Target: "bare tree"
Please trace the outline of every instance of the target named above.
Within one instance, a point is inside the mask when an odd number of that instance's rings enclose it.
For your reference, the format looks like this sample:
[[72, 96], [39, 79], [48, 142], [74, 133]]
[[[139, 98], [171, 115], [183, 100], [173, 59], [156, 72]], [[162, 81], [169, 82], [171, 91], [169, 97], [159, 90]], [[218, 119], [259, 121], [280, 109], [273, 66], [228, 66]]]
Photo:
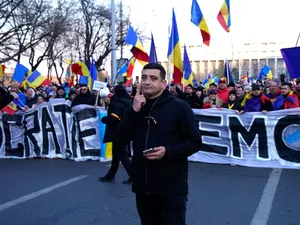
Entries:
[[[76, 23], [74, 27], [73, 39], [70, 40], [73, 44], [71, 51], [76, 55], [78, 59], [83, 60], [88, 66], [91, 62], [91, 56], [93, 56], [95, 61], [96, 67], [98, 68], [102, 65], [104, 60], [110, 53], [112, 49], [111, 44], [111, 10], [109, 6], [104, 4], [100, 5], [96, 3], [92, 0], [79, 0], [79, 5]], [[128, 28], [129, 20], [125, 15], [122, 19], [122, 30], [120, 30], [120, 26], [116, 27], [116, 44], [118, 48], [121, 45], [125, 45], [124, 39]], [[119, 26], [121, 18], [117, 18], [116, 22]]]

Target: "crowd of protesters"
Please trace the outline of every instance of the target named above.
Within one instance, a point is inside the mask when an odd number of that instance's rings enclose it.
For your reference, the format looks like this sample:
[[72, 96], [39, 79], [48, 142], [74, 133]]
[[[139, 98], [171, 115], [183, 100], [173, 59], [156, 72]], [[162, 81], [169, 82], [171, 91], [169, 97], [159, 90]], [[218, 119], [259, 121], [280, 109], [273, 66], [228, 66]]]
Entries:
[[[259, 112], [266, 113], [269, 111], [284, 109], [295, 108], [300, 107], [300, 78], [293, 84], [289, 82], [280, 82], [272, 80], [257, 80], [254, 84], [249, 84], [244, 78], [235, 83], [230, 81], [228, 84], [226, 78], [220, 78], [218, 83], [211, 83], [208, 88], [204, 88], [201, 84], [197, 86], [188, 85], [184, 88], [180, 85], [171, 84], [169, 89], [172, 94], [185, 101], [194, 109], [223, 108], [234, 110], [239, 114], [246, 112]], [[101, 99], [96, 97], [98, 93], [97, 91], [92, 91], [84, 84], [78, 84], [71, 88], [67, 84], [60, 86], [54, 83], [45, 86], [41, 86], [34, 89], [30, 88], [24, 89], [18, 82], [12, 82], [8, 87], [4, 87], [3, 82], [0, 82], [0, 97], [7, 96], [6, 100], [9, 102], [17, 98], [14, 93], [23, 93], [26, 97], [24, 105], [25, 110], [29, 109], [55, 98], [63, 98], [72, 102], [72, 107], [82, 104], [101, 106], [109, 107], [110, 98]], [[133, 98], [135, 95], [136, 87], [140, 83], [137, 81], [132, 85], [126, 87], [126, 92]], [[110, 91], [114, 92], [113, 87], [110, 87]], [[3, 104], [7, 102], [2, 101]]]
[[272, 80], [263, 80], [265, 81], [257, 80], [254, 84], [249, 84], [246, 80], [242, 79], [235, 83], [231, 81], [228, 85], [226, 78], [220, 78], [217, 84], [212, 82], [206, 90], [202, 85], [194, 87], [191, 85], [186, 86], [184, 92], [180, 86], [172, 84], [170, 90], [173, 94], [188, 102], [191, 107], [197, 109], [217, 108], [220, 109], [225, 108], [235, 110], [236, 113], [241, 114], [245, 112], [261, 112], [265, 114], [269, 111], [294, 108], [300, 107], [299, 100], [300, 102], [300, 79], [296, 80], [295, 84], [287, 82], [279, 82]]

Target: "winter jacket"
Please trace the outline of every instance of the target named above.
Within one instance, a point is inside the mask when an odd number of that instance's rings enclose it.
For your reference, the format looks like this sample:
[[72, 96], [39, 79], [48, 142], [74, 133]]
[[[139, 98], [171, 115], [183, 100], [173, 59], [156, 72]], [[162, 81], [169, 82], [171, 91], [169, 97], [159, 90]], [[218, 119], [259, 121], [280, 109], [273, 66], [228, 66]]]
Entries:
[[72, 103], [71, 107], [73, 107], [77, 105], [84, 104], [94, 106], [95, 104], [95, 100], [93, 96], [91, 94], [89, 90], [86, 94], [84, 94], [80, 93], [80, 94], [76, 96]]
[[230, 90], [227, 88], [223, 89], [217, 89], [217, 94], [218, 98], [219, 98], [221, 99], [223, 104], [226, 104], [228, 102], [228, 98]]
[[[127, 110], [118, 130], [119, 135], [123, 140], [125, 144], [132, 140], [134, 153], [131, 164], [133, 184], [132, 187], [133, 192], [140, 194], [161, 195], [165, 195], [184, 194], [188, 192], [188, 161], [187, 157], [200, 150], [202, 144], [199, 131], [191, 107], [184, 101], [172, 95], [169, 91], [165, 90], [161, 96], [154, 101], [151, 99], [146, 101], [140, 112], [135, 112], [132, 107]], [[154, 161], [146, 159], [143, 155], [142, 151], [150, 148], [164, 146], [166, 150], [164, 157], [160, 160]], [[153, 102], [153, 104], [148, 103]]]
[[5, 95], [1, 95], [0, 98], [0, 110], [6, 106], [12, 101], [14, 100], [14, 99], [13, 95], [9, 94], [3, 94]]
[[117, 99], [112, 99], [112, 101], [108, 108], [107, 112], [107, 116], [102, 117], [102, 123], [106, 124], [105, 132], [103, 141], [104, 143], [108, 142], [112, 142], [116, 140], [116, 130], [118, 125], [124, 116], [126, 109], [130, 107], [132, 103], [131, 99], [121, 98], [115, 98]]

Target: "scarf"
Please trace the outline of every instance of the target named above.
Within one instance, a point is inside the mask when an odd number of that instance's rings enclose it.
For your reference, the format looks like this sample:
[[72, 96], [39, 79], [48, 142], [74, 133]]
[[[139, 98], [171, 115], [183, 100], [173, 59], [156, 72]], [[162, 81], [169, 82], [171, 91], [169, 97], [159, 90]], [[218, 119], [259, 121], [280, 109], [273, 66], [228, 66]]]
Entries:
[[293, 97], [292, 98], [293, 93], [292, 91], [287, 95], [286, 99], [282, 94], [280, 95], [279, 95], [273, 103], [273, 109], [275, 110], [279, 110], [285, 103], [286, 102], [291, 102], [293, 105], [295, 102], [295, 101]]
[[247, 94], [241, 104], [243, 107], [245, 112], [256, 112], [260, 111], [261, 106], [262, 102], [261, 100], [261, 96], [253, 96], [252, 93], [248, 93], [250, 94]]

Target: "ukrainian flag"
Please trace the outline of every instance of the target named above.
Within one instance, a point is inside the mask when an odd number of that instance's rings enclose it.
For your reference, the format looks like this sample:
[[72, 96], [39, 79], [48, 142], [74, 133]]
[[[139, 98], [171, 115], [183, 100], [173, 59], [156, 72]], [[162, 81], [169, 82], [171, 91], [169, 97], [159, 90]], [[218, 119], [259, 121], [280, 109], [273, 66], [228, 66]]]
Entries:
[[196, 25], [196, 26], [200, 28], [201, 36], [202, 34], [203, 43], [209, 46], [210, 42], [210, 38], [211, 36], [206, 22], [204, 18], [200, 8], [196, 0], [193, 0], [192, 4], [191, 15], [191, 22]]
[[169, 40], [168, 55], [168, 59], [172, 62], [174, 66], [174, 70], [173, 79], [175, 84], [180, 84], [183, 75], [182, 72], [182, 63], [181, 48], [179, 40], [179, 36], [178, 31], [176, 19], [174, 10], [173, 8], [172, 23], [172, 27], [171, 34]]
[[28, 76], [27, 81], [28, 86], [32, 88], [36, 88], [36, 87], [48, 85], [50, 82], [50, 80], [43, 76], [36, 70], [34, 71]]
[[225, 31], [230, 32], [231, 21], [230, 10], [230, 4], [229, 0], [225, 0], [217, 16], [217, 19], [221, 25], [225, 30]]

